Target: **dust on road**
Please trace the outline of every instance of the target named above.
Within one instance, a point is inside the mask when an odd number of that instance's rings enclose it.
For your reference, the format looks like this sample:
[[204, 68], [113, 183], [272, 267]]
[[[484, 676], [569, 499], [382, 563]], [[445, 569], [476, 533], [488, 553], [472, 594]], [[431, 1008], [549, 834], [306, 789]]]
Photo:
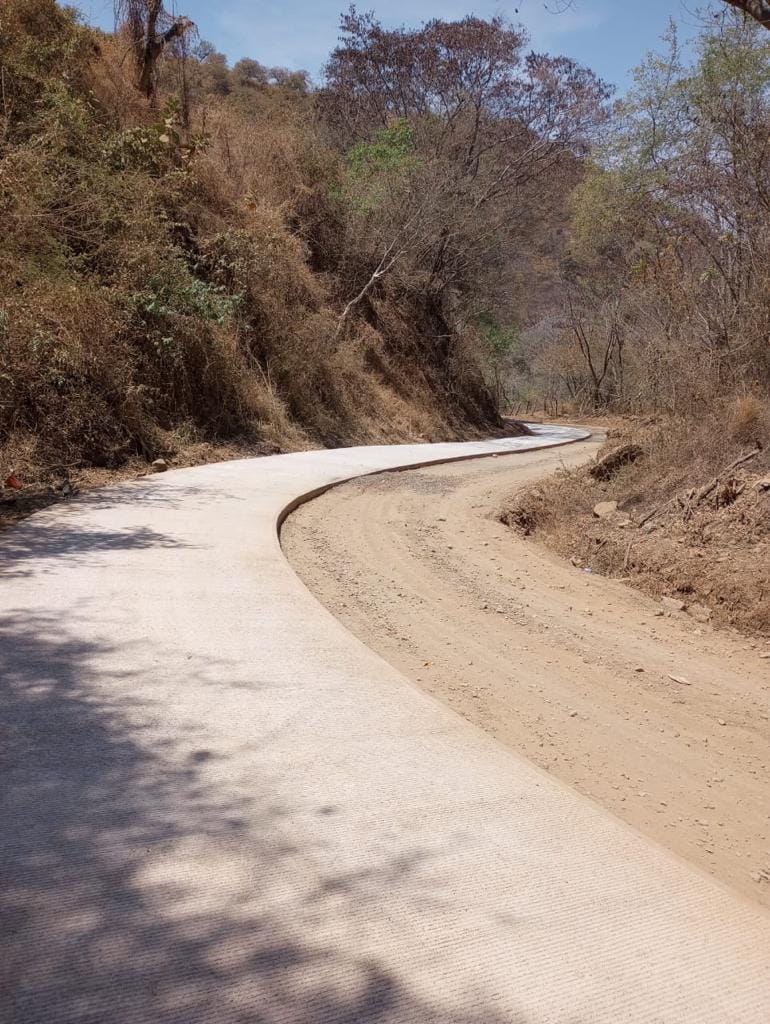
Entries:
[[504, 527], [495, 518], [514, 488], [527, 485], [562, 465], [574, 466], [598, 450], [593, 442], [560, 449], [493, 458], [361, 479], [332, 490], [294, 512], [283, 526], [282, 544], [295, 570], [317, 596], [351, 631], [413, 681], [502, 742], [683, 857], [759, 903], [770, 906], [770, 663], [760, 645], [686, 620], [660, 619], [654, 602], [616, 582], [586, 574]]

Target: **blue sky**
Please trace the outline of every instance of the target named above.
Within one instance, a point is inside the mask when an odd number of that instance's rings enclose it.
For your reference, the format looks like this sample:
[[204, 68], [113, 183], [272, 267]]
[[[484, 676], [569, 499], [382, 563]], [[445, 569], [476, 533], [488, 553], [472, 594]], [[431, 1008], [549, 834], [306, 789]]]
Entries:
[[[359, 10], [374, 9], [380, 20], [389, 25], [414, 25], [437, 16], [449, 20], [473, 13], [482, 17], [500, 13], [527, 26], [534, 49], [567, 55], [587, 64], [622, 91], [629, 82], [628, 72], [648, 50], [655, 47], [671, 16], [681, 23], [685, 37], [696, 23], [696, 0], [574, 0], [573, 8], [562, 14], [549, 13], [543, 0], [518, 0], [512, 3], [471, 0], [359, 0]], [[244, 56], [252, 57], [267, 65], [307, 69], [315, 78], [337, 39], [339, 12], [348, 6], [348, 0], [215, 0], [175, 0], [177, 11], [196, 21], [201, 37], [209, 40], [233, 62]], [[109, 29], [112, 25], [112, 0], [74, 0], [89, 21]], [[560, 0], [552, 0], [548, 7], [558, 8]]]

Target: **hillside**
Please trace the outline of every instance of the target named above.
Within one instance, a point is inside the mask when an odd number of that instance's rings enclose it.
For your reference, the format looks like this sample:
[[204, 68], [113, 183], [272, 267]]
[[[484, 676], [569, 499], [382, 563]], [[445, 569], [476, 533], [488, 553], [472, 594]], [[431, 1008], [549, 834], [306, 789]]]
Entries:
[[[606, 95], [600, 83], [571, 63], [524, 57], [525, 37], [501, 21], [433, 22], [419, 30], [384, 33], [372, 19], [349, 15], [320, 89], [301, 74], [242, 60], [232, 68], [183, 18], [146, 22], [158, 4], [128, 3], [117, 34], [98, 33], [53, 0], [10, 0], [0, 22], [3, 110], [0, 119], [0, 339], [0, 467], [2, 479], [45, 490], [69, 488], [73, 480], [136, 469], [160, 456], [183, 464], [233, 454], [369, 441], [458, 438], [499, 429], [499, 362], [513, 336], [514, 306], [527, 294], [527, 258], [560, 215], [559, 180], [575, 181], [575, 160]], [[148, 40], [161, 40], [147, 65]], [[547, 169], [549, 188], [536, 182]], [[531, 273], [543, 273], [540, 255]]]

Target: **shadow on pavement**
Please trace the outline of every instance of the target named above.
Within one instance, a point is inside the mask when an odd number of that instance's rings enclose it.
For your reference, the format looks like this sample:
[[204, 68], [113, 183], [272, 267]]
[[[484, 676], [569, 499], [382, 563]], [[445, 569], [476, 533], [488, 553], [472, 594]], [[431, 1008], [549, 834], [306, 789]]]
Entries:
[[[189, 729], [164, 740], [152, 727], [152, 709], [133, 696], [131, 670], [108, 671], [109, 649], [64, 633], [56, 621], [11, 616], [0, 622], [0, 762], [3, 830], [0, 853], [0, 1020], [9, 1024], [84, 1024], [367, 1024], [384, 1021], [403, 1024], [503, 1024], [482, 991], [426, 1000], [409, 991], [407, 962], [401, 977], [379, 957], [356, 953], [355, 930], [362, 926], [362, 904], [387, 905], [388, 894], [415, 870], [409, 858], [381, 862], [362, 874], [320, 873], [303, 842], [295, 811], [276, 779], [255, 775], [248, 788], [228, 787], [223, 755], [197, 745]], [[299, 865], [307, 884], [299, 895], [287, 879], [296, 879]], [[334, 816], [336, 807], [321, 807], [315, 814]], [[505, 1024], [524, 1024], [524, 1020], [506, 1015]]]

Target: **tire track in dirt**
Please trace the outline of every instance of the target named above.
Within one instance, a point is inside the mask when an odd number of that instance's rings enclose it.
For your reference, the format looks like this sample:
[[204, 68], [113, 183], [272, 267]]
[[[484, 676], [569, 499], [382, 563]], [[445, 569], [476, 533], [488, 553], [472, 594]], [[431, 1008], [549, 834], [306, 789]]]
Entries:
[[770, 661], [762, 660], [757, 645], [691, 622], [657, 618], [655, 603], [618, 583], [587, 575], [500, 525], [495, 515], [514, 486], [524, 486], [561, 465], [576, 465], [597, 449], [592, 445], [389, 474], [353, 481], [307, 504], [286, 521], [281, 539], [290, 561], [311, 590], [348, 628], [420, 686], [495, 737], [595, 800], [641, 831], [761, 904], [770, 905], [770, 833]]

